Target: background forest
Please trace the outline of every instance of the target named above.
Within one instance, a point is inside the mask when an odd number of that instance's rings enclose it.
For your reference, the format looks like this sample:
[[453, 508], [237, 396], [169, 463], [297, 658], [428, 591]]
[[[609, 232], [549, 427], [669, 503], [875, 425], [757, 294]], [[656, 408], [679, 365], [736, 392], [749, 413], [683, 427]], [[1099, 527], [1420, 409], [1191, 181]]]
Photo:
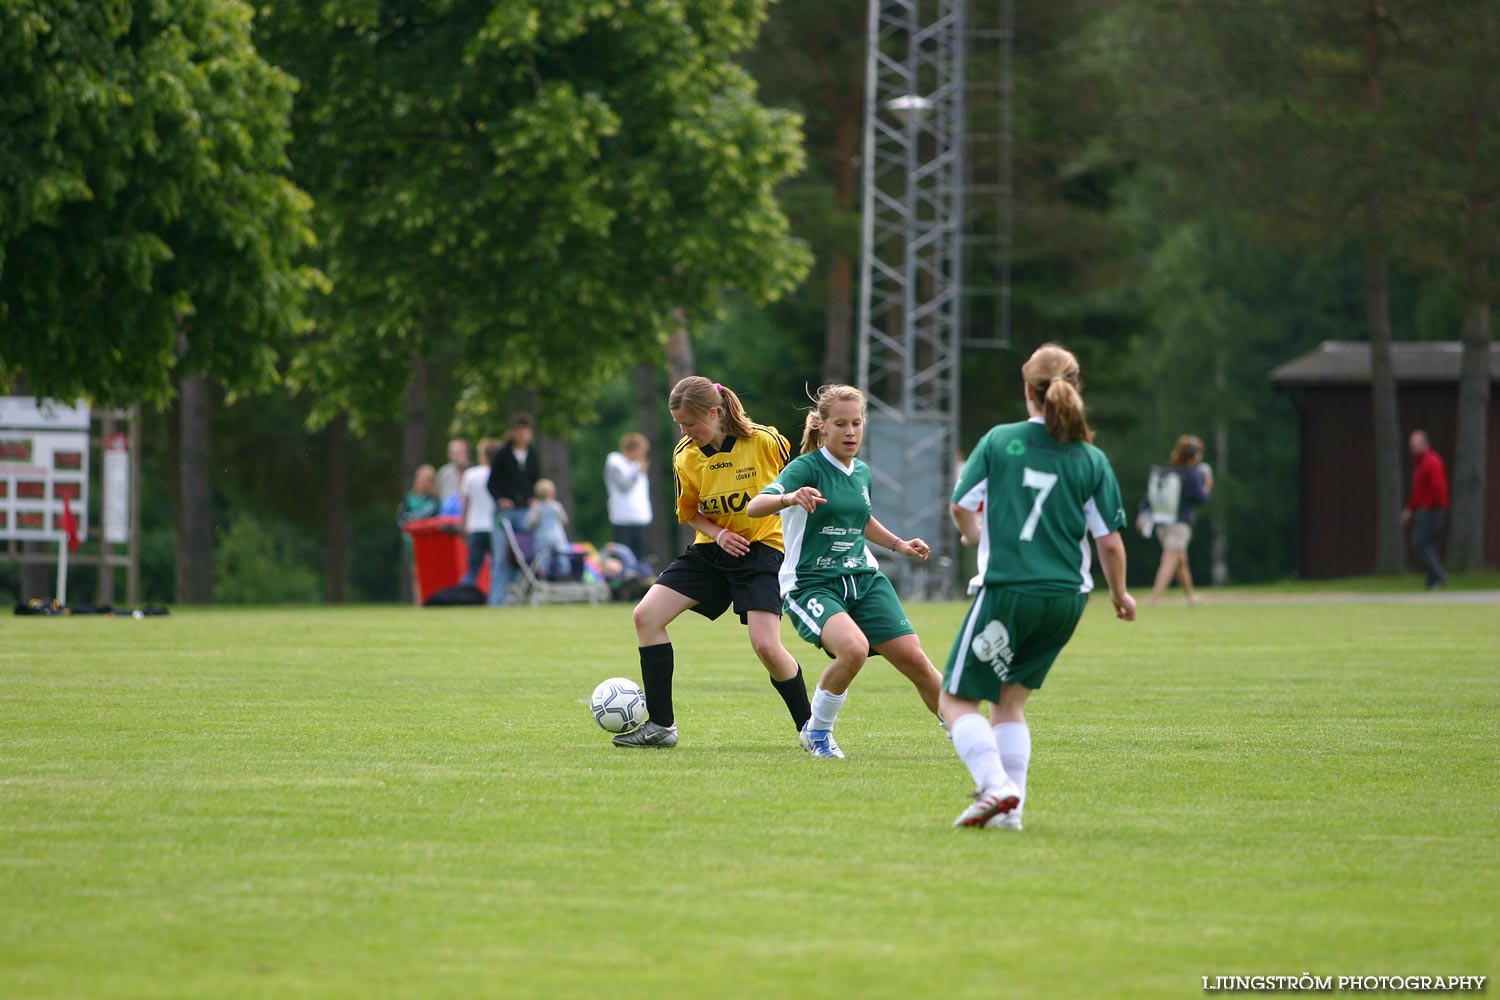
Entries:
[[[151, 4], [14, 1], [0, 13], [0, 379], [25, 392], [144, 406], [144, 598], [162, 602], [398, 601], [405, 576], [395, 513], [417, 463], [442, 464], [447, 438], [499, 435], [508, 409], [529, 408], [542, 422], [544, 459], [585, 541], [608, 539], [601, 465], [624, 429], [653, 438], [659, 555], [671, 551], [669, 381], [695, 371], [736, 388], [752, 416], [797, 437], [806, 387], [854, 373], [865, 0], [767, 4], [754, 0], [335, 2], [205, 0], [171, 13]], [[1017, 5], [1013, 97], [1015, 196], [1011, 346], [964, 355], [962, 441], [1023, 415], [1017, 369], [1038, 343], [1058, 340], [1080, 355], [1094, 426], [1131, 502], [1180, 433], [1203, 436], [1219, 484], [1192, 551], [1195, 576], [1217, 582], [1286, 578], [1296, 569], [1297, 401], [1269, 384], [1268, 371], [1328, 340], [1458, 340], [1487, 351], [1500, 245], [1500, 89], [1498, 5], [1315, 0], [1059, 2]], [[1391, 459], [1380, 489], [1400, 491], [1406, 472], [1395, 424], [1374, 431]], [[1131, 536], [1132, 580], [1150, 580], [1157, 548]], [[20, 567], [0, 565], [0, 591], [21, 589]], [[78, 570], [76, 593], [92, 592], [91, 570]]]

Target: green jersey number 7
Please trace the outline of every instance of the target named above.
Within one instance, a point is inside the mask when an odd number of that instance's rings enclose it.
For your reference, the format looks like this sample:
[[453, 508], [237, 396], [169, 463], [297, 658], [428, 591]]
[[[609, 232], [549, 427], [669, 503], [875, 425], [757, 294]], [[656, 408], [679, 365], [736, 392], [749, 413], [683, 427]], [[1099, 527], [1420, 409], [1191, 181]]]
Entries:
[[1032, 540], [1041, 517], [1044, 503], [1056, 484], [1058, 477], [1055, 473], [1042, 472], [1026, 466], [1023, 472], [1022, 487], [1038, 490], [1030, 513], [1023, 525], [1019, 535], [1019, 540], [1028, 542]]

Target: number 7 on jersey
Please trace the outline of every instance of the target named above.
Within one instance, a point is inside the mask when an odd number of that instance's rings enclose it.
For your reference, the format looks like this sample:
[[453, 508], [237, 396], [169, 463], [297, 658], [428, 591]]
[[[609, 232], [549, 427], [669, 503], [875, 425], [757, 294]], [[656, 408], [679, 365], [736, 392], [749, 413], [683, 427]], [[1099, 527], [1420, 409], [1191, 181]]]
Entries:
[[1030, 513], [1023, 525], [1019, 535], [1020, 541], [1031, 541], [1041, 516], [1044, 503], [1058, 480], [1058, 474], [1043, 472], [1027, 467], [1023, 471], [1022, 485], [1026, 488], [1038, 490]]

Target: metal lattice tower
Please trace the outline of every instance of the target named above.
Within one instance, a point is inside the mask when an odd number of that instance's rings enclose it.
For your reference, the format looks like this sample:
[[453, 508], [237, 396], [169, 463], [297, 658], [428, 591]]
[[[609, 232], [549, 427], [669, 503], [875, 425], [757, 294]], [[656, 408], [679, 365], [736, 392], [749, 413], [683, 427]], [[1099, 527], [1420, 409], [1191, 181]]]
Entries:
[[[934, 553], [924, 565], [889, 559], [883, 565], [907, 597], [946, 596], [956, 581], [957, 538], [947, 516], [959, 443], [960, 363], [966, 295], [1003, 289], [1008, 304], [1008, 271], [980, 287], [966, 278], [965, 247], [979, 240], [995, 243], [1008, 269], [1009, 117], [980, 134], [968, 122], [967, 52], [972, 41], [1000, 42], [1005, 59], [991, 71], [1005, 78], [991, 87], [1002, 110], [1009, 105], [1009, 0], [1000, 4], [1000, 24], [972, 37], [966, 25], [966, 0], [869, 0], [863, 180], [864, 195], [858, 335], [860, 384], [869, 398], [870, 432], [865, 449], [875, 482], [881, 522], [903, 537], [921, 536], [931, 544]], [[966, 137], [972, 133], [986, 141], [1003, 141], [1002, 174], [980, 194], [1005, 191], [1006, 207], [986, 213], [978, 236], [965, 201], [975, 182], [966, 162]], [[1002, 343], [1006, 331], [995, 325], [984, 344]], [[995, 316], [1003, 315], [997, 296]]]

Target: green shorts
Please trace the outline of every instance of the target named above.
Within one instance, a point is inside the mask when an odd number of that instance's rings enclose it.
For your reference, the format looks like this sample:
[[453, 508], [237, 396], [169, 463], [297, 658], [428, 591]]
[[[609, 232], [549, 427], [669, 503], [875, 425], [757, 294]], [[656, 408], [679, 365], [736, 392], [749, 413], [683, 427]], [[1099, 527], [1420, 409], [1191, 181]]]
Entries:
[[864, 634], [872, 647], [914, 632], [894, 588], [881, 572], [842, 577], [795, 590], [783, 598], [784, 607], [801, 638], [820, 648], [822, 629], [830, 617], [841, 612], [847, 612]]
[[1002, 683], [1018, 683], [1032, 689], [1040, 689], [1053, 663], [1073, 633], [1087, 603], [1087, 594], [1042, 595], [1021, 593], [1006, 589], [985, 587], [976, 598], [951, 651], [944, 674], [943, 690], [962, 698], [978, 701], [997, 701]]

